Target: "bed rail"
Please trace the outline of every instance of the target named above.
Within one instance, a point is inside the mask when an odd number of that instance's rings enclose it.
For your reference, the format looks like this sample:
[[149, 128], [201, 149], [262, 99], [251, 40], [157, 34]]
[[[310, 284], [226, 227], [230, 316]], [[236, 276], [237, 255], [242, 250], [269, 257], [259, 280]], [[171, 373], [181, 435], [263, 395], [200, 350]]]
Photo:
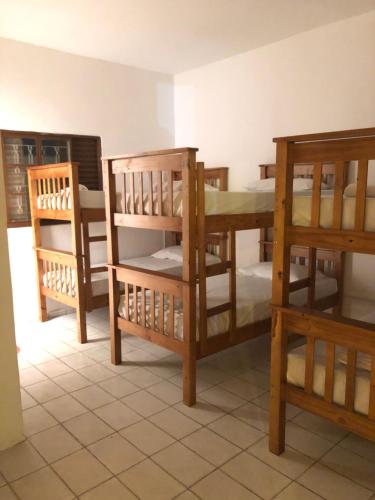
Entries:
[[[274, 370], [270, 386], [273, 392], [271, 414], [271, 450], [277, 454], [283, 451], [283, 442], [276, 430], [278, 423], [276, 417], [281, 409], [283, 413], [286, 401], [329, 420], [375, 442], [375, 325], [355, 320], [342, 318], [339, 320], [326, 313], [321, 313], [307, 309], [291, 307], [285, 308], [274, 307], [275, 321], [273, 337], [272, 358], [278, 371], [277, 377]], [[287, 340], [288, 334], [294, 334], [305, 339], [306, 343], [304, 366], [304, 385], [300, 387], [287, 382], [288, 359]], [[358, 361], [360, 353], [368, 356], [369, 381], [367, 414], [359, 413], [356, 407], [356, 396], [360, 386], [356, 386], [358, 374], [363, 377], [363, 370], [359, 371]], [[325, 347], [325, 377], [324, 386], [319, 388], [321, 395], [315, 392], [315, 362], [315, 346], [318, 341], [323, 342]], [[338, 349], [346, 356], [346, 364], [341, 365], [344, 372], [344, 394], [340, 394], [335, 388], [337, 373], [336, 361]]]

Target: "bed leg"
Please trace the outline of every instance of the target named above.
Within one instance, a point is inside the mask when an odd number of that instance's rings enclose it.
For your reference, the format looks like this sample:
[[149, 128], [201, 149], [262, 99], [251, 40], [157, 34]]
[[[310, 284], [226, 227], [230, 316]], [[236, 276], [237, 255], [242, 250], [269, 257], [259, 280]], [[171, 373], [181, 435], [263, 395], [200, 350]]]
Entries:
[[121, 343], [121, 331], [114, 325], [116, 324], [111, 324], [110, 327], [110, 331], [111, 353], [111, 363], [115, 365], [117, 365], [121, 364], [122, 360]]
[[46, 297], [44, 296], [40, 296], [39, 305], [39, 321], [44, 322], [48, 320], [47, 312]]
[[190, 406], [195, 405], [196, 401], [196, 359], [189, 355], [185, 355], [183, 362], [183, 401], [185, 405]]
[[82, 343], [87, 343], [87, 333], [86, 318], [86, 314], [85, 309], [81, 307], [77, 307], [77, 338], [79, 343], [84, 344]]
[[269, 427], [269, 448], [272, 453], [279, 455], [285, 450], [285, 436], [286, 414], [286, 403], [282, 396], [282, 386], [286, 379], [287, 353], [287, 336], [282, 324], [282, 314], [279, 312], [273, 314], [271, 360], [270, 416]]

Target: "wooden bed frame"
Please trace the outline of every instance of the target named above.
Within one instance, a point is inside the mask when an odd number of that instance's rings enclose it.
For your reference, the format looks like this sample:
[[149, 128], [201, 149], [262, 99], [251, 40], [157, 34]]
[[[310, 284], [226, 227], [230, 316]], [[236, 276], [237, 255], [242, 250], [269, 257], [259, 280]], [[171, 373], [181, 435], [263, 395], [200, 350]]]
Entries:
[[[342, 317], [339, 310], [329, 314], [316, 311], [311, 302], [308, 307], [302, 308], [289, 305], [288, 284], [291, 245], [308, 246], [310, 280], [315, 281], [315, 256], [317, 247], [335, 251], [375, 254], [375, 232], [365, 231], [366, 194], [369, 160], [375, 159], [375, 128], [366, 129], [288, 137], [274, 139], [277, 145], [276, 195], [273, 259], [273, 318], [271, 368], [270, 449], [275, 454], [283, 453], [285, 446], [285, 411], [287, 402], [327, 419], [365, 438], [375, 440], [375, 325]], [[306, 227], [292, 225], [292, 181], [294, 165], [307, 162], [312, 163], [313, 189], [311, 208], [311, 225]], [[287, 382], [288, 356], [288, 334], [297, 334], [306, 340], [305, 379], [304, 388], [299, 388]], [[359, 414], [354, 409], [358, 352], [371, 355], [372, 363], [368, 415]], [[357, 184], [354, 229], [342, 229], [343, 195], [349, 162], [357, 161]], [[331, 228], [320, 227], [321, 180], [327, 169], [326, 162], [333, 163], [335, 178], [333, 201], [333, 223]], [[337, 345], [347, 350], [345, 401], [343, 405], [333, 402], [335, 351]], [[325, 382], [324, 396], [320, 397], [313, 392], [314, 373], [314, 347], [317, 340], [325, 342], [326, 349]]]
[[[121, 364], [121, 330], [141, 337], [183, 356], [183, 400], [188, 406], [196, 402], [196, 360], [271, 331], [271, 320], [260, 321], [240, 328], [236, 326], [236, 231], [269, 227], [273, 226], [273, 212], [223, 215], [205, 215], [204, 165], [196, 161], [196, 148], [182, 148], [104, 158], [103, 167], [106, 202], [109, 274], [111, 357], [113, 364]], [[182, 278], [119, 264], [118, 243], [118, 229], [122, 226], [179, 232], [184, 242]], [[207, 310], [206, 297], [206, 277], [229, 272], [230, 288], [230, 302]], [[174, 338], [174, 313], [170, 311], [167, 332], [159, 332], [156, 326], [155, 293], [160, 296], [160, 324], [164, 323], [164, 298], [168, 296], [168, 303], [174, 309], [175, 302], [182, 299], [183, 315], [183, 341]], [[207, 235], [214, 233], [228, 233], [229, 259], [206, 267], [205, 256]], [[129, 295], [134, 289], [141, 292], [140, 314], [136, 313], [133, 319], [125, 319], [118, 314], [118, 306], [120, 298], [120, 282], [124, 284], [125, 296], [126, 318], [129, 318]], [[231, 321], [230, 329], [226, 333], [207, 338], [207, 318], [229, 310]], [[177, 176], [182, 179], [182, 216], [174, 214], [173, 199], [173, 179]], [[196, 288], [197, 282], [199, 287], [199, 340], [196, 339]], [[121, 213], [116, 213], [116, 178], [121, 188]], [[151, 296], [150, 303], [151, 327], [146, 326], [146, 291]], [[306, 287], [305, 279], [290, 286], [292, 290]], [[337, 294], [329, 298], [329, 307], [337, 303]], [[167, 190], [163, 192], [162, 177], [167, 179]], [[198, 252], [199, 270], [196, 274], [196, 248]], [[163, 205], [163, 214], [155, 208]], [[134, 311], [139, 310], [136, 297]], [[148, 209], [146, 209], [145, 194], [148, 201]]]
[[[68, 162], [65, 163], [28, 167], [28, 176], [31, 217], [36, 264], [38, 272], [37, 276], [39, 315], [41, 321], [47, 321], [46, 297], [48, 297], [76, 309], [77, 317], [77, 336], [80, 343], [87, 343], [86, 312], [104, 306], [108, 304], [108, 293], [94, 296], [92, 289], [92, 274], [107, 271], [107, 266], [95, 267], [91, 266], [90, 251], [90, 244], [95, 242], [106, 241], [106, 235], [90, 236], [89, 229], [90, 223], [105, 221], [105, 209], [81, 208], [79, 198], [78, 163]], [[64, 221], [71, 224], [72, 251], [68, 252], [43, 247], [41, 239], [41, 221], [44, 219]], [[56, 282], [56, 276], [64, 277], [65, 282], [72, 281], [72, 275], [75, 275], [75, 292], [73, 296], [70, 290], [63, 290]], [[51, 205], [50, 200], [55, 200], [59, 195], [62, 209]], [[46, 201], [44, 208], [38, 204], [38, 197]], [[69, 209], [67, 201], [67, 188], [69, 188]], [[43, 277], [49, 274], [52, 278], [48, 280]]]

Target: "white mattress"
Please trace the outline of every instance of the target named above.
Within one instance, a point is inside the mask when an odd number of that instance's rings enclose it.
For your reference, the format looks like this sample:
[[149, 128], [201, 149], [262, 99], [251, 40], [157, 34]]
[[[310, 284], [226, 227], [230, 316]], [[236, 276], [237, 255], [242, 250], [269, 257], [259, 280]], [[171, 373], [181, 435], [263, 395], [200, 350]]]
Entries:
[[[38, 208], [49, 209], [59, 209], [57, 210], [71, 209], [71, 200], [69, 187], [67, 189], [64, 197], [63, 192], [47, 195], [42, 195], [38, 196], [37, 203]], [[80, 190], [79, 192], [80, 208], [88, 208], [97, 209], [105, 208], [105, 196], [104, 191], [88, 190]], [[120, 194], [117, 194], [117, 210], [120, 211]]]
[[[239, 327], [269, 318], [271, 314], [270, 305], [272, 294], [272, 281], [264, 278], [250, 277], [238, 274], [237, 279], [237, 326]], [[225, 274], [207, 278], [207, 307], [211, 308], [229, 301], [229, 274]], [[208, 318], [207, 325], [207, 333], [209, 337], [226, 332], [229, 328], [231, 314], [227, 311]], [[335, 293], [337, 289], [337, 283], [335, 279], [324, 276], [316, 282], [316, 297], [320, 298]], [[181, 340], [183, 335], [183, 319], [182, 304], [176, 300], [175, 305], [174, 328], [174, 337]], [[292, 304], [302, 305], [307, 302], [307, 288], [292, 293], [290, 297]], [[150, 328], [150, 295], [149, 292], [146, 296], [146, 325]], [[124, 297], [122, 294], [118, 310], [119, 315], [126, 319], [126, 313]], [[168, 297], [165, 296], [164, 312], [165, 334], [169, 315]], [[130, 320], [134, 320], [133, 298], [130, 294], [129, 307], [129, 314]], [[140, 318], [141, 304], [141, 296], [139, 291], [138, 296], [138, 318]], [[155, 307], [155, 315], [158, 320], [158, 307]], [[155, 302], [158, 304], [158, 294]]]
[[[290, 351], [288, 355], [287, 381], [291, 384], [300, 387], [304, 387], [305, 375], [305, 358], [306, 346], [304, 345]], [[358, 412], [367, 415], [369, 407], [370, 381], [370, 372], [358, 368], [356, 379], [354, 409]], [[313, 391], [317, 396], [324, 396], [325, 382], [325, 343], [321, 341], [317, 341], [315, 347]], [[345, 352], [343, 348], [336, 347], [333, 396], [333, 401], [340, 405], [344, 405], [345, 401], [346, 367], [339, 360]]]

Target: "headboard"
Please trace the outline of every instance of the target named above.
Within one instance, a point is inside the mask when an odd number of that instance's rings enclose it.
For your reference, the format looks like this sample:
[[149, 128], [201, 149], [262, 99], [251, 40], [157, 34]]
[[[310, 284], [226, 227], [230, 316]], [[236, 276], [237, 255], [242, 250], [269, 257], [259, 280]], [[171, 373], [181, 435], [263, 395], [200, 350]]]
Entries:
[[[332, 250], [317, 250], [317, 269], [330, 276], [334, 277], [341, 283], [343, 271], [343, 253]], [[259, 258], [261, 262], [268, 261], [272, 261], [273, 239], [273, 228], [264, 228], [260, 230], [260, 242], [259, 240], [260, 249]], [[308, 261], [309, 251], [307, 247], [296, 246], [291, 248], [291, 262], [303, 265], [308, 265]], [[326, 164], [322, 165], [322, 182], [333, 188], [335, 181], [335, 168], [334, 164]], [[313, 178], [314, 167], [310, 164], [296, 164], [294, 167], [294, 178]], [[261, 179], [274, 178], [276, 173], [276, 164], [263, 164], [259, 166]]]

